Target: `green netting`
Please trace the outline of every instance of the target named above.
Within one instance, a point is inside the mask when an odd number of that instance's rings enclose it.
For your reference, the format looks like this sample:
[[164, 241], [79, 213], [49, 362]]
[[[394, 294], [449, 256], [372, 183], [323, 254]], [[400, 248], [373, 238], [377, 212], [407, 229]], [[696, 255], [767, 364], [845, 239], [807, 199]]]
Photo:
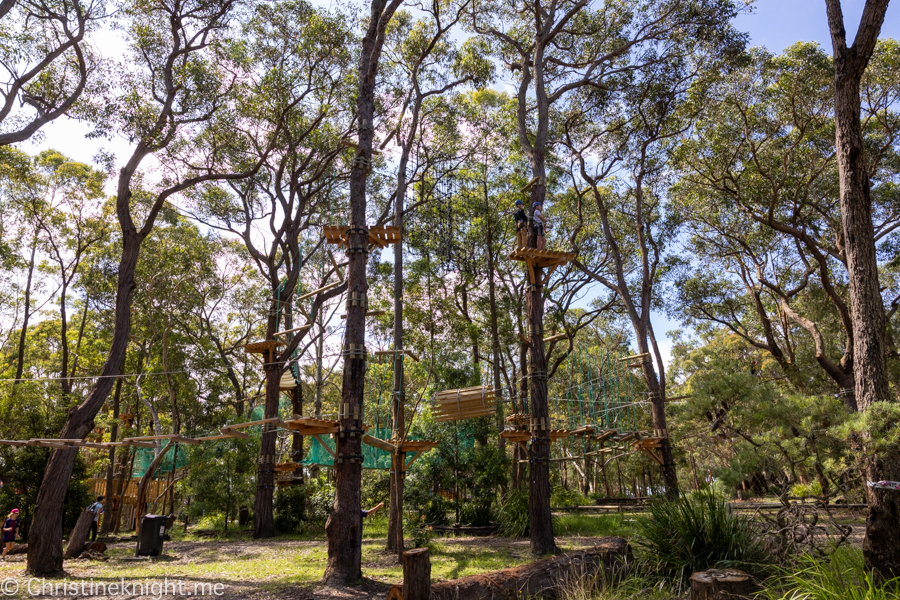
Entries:
[[578, 343], [567, 360], [568, 379], [558, 382], [564, 387], [555, 389], [556, 394], [552, 401], [555, 406], [556, 419], [564, 422], [564, 428], [575, 428], [585, 425], [624, 431], [637, 431], [640, 427], [634, 390], [635, 376], [631, 371], [625, 353], [593, 348], [588, 350]]
[[[188, 453], [184, 448], [175, 449], [169, 450], [162, 460], [158, 470], [158, 475], [165, 475], [171, 472], [174, 466], [177, 468], [182, 468], [188, 464]], [[148, 448], [135, 448], [133, 478], [139, 478], [143, 477], [154, 458], [155, 454], [154, 449]], [[177, 465], [173, 465], [173, 461], [177, 461]], [[161, 447], [165, 448], [168, 442]]]
[[[392, 458], [388, 452], [362, 443], [363, 468], [370, 469], [380, 469], [389, 470]], [[304, 464], [331, 467], [334, 463], [334, 458], [330, 452], [326, 450], [316, 438], [311, 438], [311, 446], [303, 461]], [[375, 428], [368, 430], [367, 434], [384, 440], [392, 438], [392, 430], [388, 428]], [[335, 442], [332, 436], [320, 436], [333, 452], [336, 448]]]

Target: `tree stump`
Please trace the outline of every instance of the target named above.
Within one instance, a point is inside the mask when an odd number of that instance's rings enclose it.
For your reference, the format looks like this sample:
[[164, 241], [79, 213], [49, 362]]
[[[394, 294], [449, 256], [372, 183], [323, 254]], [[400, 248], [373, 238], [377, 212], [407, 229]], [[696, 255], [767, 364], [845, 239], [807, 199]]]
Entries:
[[403, 583], [402, 594], [403, 600], [431, 600], [431, 567], [429, 550], [424, 547], [403, 552]]
[[761, 589], [750, 575], [742, 571], [731, 569], [718, 570], [712, 569], [707, 571], [697, 572], [690, 577], [691, 595], [691, 600], [737, 600], [743, 598], [749, 598], [751, 594]]
[[83, 551], [88, 537], [90, 533], [91, 525], [94, 520], [95, 514], [88, 510], [84, 510], [80, 516], [71, 534], [63, 556], [64, 559], [70, 559], [80, 555]]

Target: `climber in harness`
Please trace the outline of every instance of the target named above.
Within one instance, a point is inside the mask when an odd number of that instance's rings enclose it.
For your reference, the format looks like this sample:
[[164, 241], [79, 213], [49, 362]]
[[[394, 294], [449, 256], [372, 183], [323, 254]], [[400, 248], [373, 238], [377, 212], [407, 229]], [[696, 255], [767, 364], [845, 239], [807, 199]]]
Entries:
[[514, 218], [516, 229], [516, 249], [523, 248], [526, 246], [527, 230], [528, 217], [524, 209], [524, 202], [518, 199], [515, 203], [515, 209]]
[[[546, 245], [545, 232], [545, 228], [546, 222], [542, 214], [542, 202], [538, 201], [532, 205], [533, 213], [532, 219], [533, 221], [535, 233], [537, 237], [537, 250], [544, 250]], [[547, 231], [550, 227], [546, 227]]]

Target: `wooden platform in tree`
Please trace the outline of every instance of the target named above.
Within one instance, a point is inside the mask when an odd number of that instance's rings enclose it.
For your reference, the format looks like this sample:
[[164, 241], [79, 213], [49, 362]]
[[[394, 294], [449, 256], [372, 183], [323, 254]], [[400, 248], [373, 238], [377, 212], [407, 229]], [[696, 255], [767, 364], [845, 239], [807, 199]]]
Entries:
[[[368, 232], [368, 241], [369, 245], [375, 246], [383, 248], [400, 242], [401, 234], [399, 227], [389, 226], [372, 226], [367, 228]], [[347, 236], [348, 226], [325, 226], [323, 229], [323, 236], [326, 242], [346, 246], [348, 245]]]
[[[510, 259], [526, 262], [528, 266], [528, 275], [530, 283], [543, 285], [549, 280], [550, 276], [558, 266], [564, 265], [575, 259], [576, 253], [552, 251], [553, 250], [539, 250], [532, 248], [518, 248], [509, 255]], [[537, 269], [548, 269], [541, 281], [537, 281], [536, 273]]]
[[252, 355], [255, 354], [262, 354], [264, 358], [257, 357], [264, 365], [266, 361], [273, 361], [277, 348], [283, 344], [277, 340], [266, 340], [264, 341], [251, 343], [244, 345], [245, 352]]
[[437, 421], [451, 421], [490, 416], [496, 414], [496, 397], [493, 389], [485, 386], [477, 386], [475, 387], [440, 391], [434, 397], [433, 417]]
[[664, 460], [661, 453], [662, 441], [667, 438], [659, 437], [646, 437], [636, 440], [632, 445], [634, 449], [642, 451], [661, 466], [664, 466]]
[[291, 473], [302, 467], [299, 463], [293, 462], [277, 463], [274, 469], [276, 473]]

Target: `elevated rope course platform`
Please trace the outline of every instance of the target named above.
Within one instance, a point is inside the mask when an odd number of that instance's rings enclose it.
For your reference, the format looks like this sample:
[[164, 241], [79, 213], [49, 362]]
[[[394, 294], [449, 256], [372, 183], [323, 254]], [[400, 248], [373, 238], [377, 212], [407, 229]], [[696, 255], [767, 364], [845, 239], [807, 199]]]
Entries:
[[[550, 277], [557, 267], [564, 265], [575, 259], [576, 253], [547, 250], [539, 250], [532, 248], [518, 248], [509, 255], [509, 259], [526, 262], [527, 267], [528, 277], [531, 284], [536, 285], [544, 285], [548, 282]], [[537, 280], [537, 269], [547, 269], [542, 280]]]

